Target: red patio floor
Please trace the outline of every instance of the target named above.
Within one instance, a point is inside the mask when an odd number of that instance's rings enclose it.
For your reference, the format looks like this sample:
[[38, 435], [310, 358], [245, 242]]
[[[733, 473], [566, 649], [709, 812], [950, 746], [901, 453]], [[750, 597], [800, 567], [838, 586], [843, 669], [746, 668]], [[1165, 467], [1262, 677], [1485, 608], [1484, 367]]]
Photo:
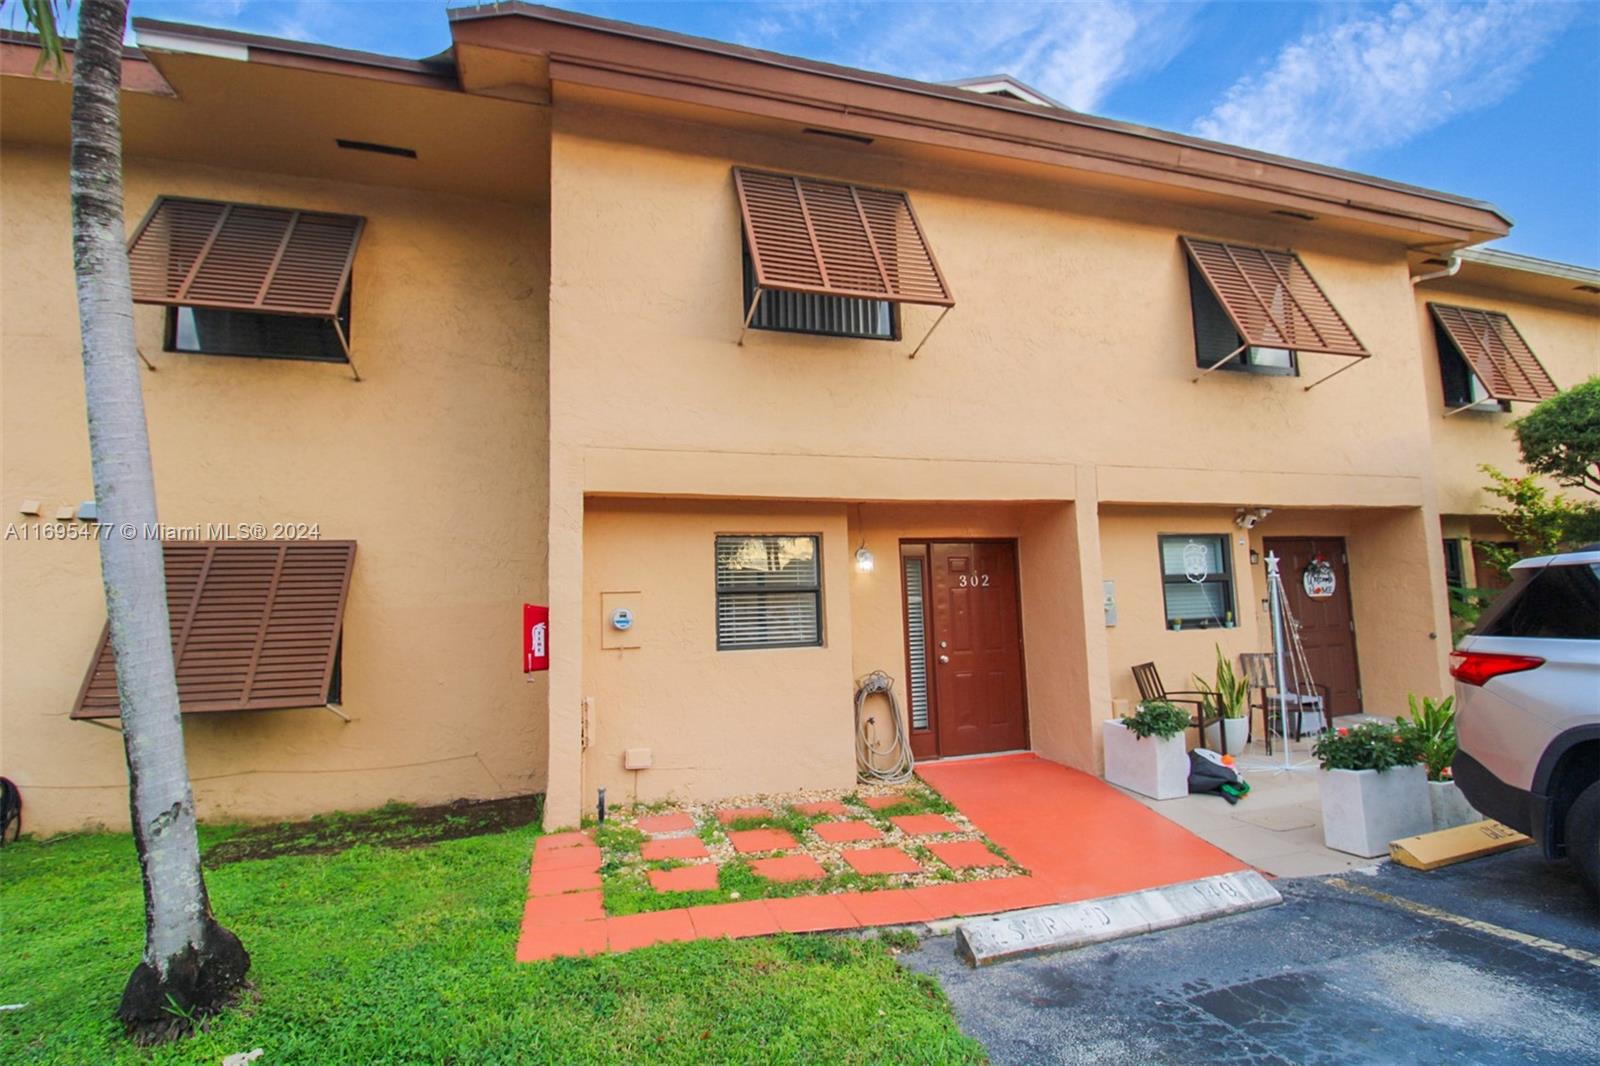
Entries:
[[[625, 951], [669, 940], [766, 935], [775, 931], [810, 932], [968, 916], [1105, 896], [1243, 869], [1242, 863], [1091, 776], [1029, 754], [918, 765], [918, 775], [953, 803], [981, 832], [1030, 872], [1028, 876], [835, 895], [745, 901], [616, 917], [603, 917], [589, 878], [572, 878], [589, 890], [559, 895], [529, 895], [517, 950], [519, 962], [560, 956]], [[547, 892], [563, 879], [550, 877], [555, 868], [590, 873], [599, 868], [600, 851], [571, 835], [554, 846], [542, 837], [535, 851], [531, 884]]]

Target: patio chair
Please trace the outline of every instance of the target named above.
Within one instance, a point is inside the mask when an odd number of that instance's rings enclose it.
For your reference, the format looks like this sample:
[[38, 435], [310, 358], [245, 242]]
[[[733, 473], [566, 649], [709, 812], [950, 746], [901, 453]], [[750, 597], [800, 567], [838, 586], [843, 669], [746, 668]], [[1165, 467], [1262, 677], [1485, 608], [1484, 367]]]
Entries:
[[1331, 722], [1330, 690], [1325, 684], [1310, 682], [1299, 683], [1296, 691], [1281, 693], [1277, 691], [1276, 662], [1275, 653], [1263, 653], [1240, 653], [1239, 662], [1247, 684], [1250, 727], [1247, 736], [1253, 739], [1254, 710], [1261, 710], [1265, 733], [1264, 739], [1266, 754], [1272, 754], [1272, 738], [1275, 725], [1280, 736], [1291, 737], [1284, 720], [1288, 712], [1293, 714], [1292, 739], [1298, 741], [1304, 734], [1304, 716], [1310, 712], [1320, 716], [1320, 731], [1327, 731]]
[[1221, 721], [1221, 714], [1206, 697], [1204, 693], [1194, 690], [1166, 690], [1156, 666], [1152, 661], [1131, 667], [1140, 695], [1141, 702], [1164, 701], [1177, 705], [1188, 705], [1195, 708], [1189, 723], [1197, 730], [1200, 745], [1204, 746], [1204, 730], [1210, 724]]

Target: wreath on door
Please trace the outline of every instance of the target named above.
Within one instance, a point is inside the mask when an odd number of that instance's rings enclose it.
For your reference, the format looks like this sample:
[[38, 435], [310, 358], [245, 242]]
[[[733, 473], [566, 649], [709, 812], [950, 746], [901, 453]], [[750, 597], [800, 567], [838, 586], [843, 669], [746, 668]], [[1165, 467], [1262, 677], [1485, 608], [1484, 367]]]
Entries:
[[1308, 597], [1317, 599], [1332, 598], [1336, 588], [1336, 576], [1330, 560], [1319, 552], [1314, 555], [1303, 571], [1302, 577], [1304, 590]]

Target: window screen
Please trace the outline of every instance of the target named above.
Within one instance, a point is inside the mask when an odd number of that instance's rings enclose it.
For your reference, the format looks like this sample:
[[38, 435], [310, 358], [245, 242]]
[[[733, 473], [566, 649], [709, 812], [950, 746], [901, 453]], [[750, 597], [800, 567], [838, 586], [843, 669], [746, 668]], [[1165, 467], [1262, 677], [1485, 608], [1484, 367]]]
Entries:
[[1166, 621], [1169, 629], [1231, 627], [1234, 623], [1234, 607], [1227, 535], [1166, 535], [1159, 537], [1159, 542]]
[[[894, 341], [899, 337], [897, 308], [890, 301], [855, 298], [778, 290], [765, 290], [750, 326], [755, 329]], [[747, 250], [744, 257], [744, 308], [747, 315], [755, 295], [756, 279], [752, 260]]]
[[719, 535], [716, 539], [717, 646], [721, 651], [822, 645], [819, 539], [816, 535]]
[[[171, 352], [345, 363], [349, 358], [332, 319], [199, 307], [179, 306], [167, 308], [165, 350]], [[349, 337], [349, 302], [347, 295], [337, 322]]]
[[[1196, 349], [1196, 365], [1205, 369], [1214, 367], [1244, 343], [1227, 314], [1195, 267], [1190, 262], [1189, 273], [1192, 302], [1192, 318]], [[1222, 370], [1272, 375], [1298, 375], [1297, 359], [1294, 352], [1285, 348], [1252, 347], [1221, 366]]]
[[911, 729], [918, 730], [929, 729], [929, 721], [924, 560], [920, 557], [907, 556], [904, 560], [907, 620], [909, 672], [908, 692]]

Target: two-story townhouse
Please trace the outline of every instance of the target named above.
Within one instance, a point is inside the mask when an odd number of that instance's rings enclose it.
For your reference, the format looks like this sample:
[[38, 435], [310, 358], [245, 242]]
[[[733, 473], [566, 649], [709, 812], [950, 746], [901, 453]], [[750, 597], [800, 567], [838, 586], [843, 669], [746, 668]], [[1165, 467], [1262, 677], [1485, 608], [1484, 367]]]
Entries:
[[[164, 520], [319, 523], [323, 540], [355, 541], [354, 564], [310, 563], [321, 687], [311, 710], [255, 709], [248, 686], [282, 620], [271, 582], [303, 544], [240, 580], [256, 645], [243, 656], [246, 691], [209, 702], [198, 667], [188, 733], [201, 811], [246, 816], [545, 789], [547, 822], [570, 825], [604, 787], [614, 801], [849, 785], [855, 774], [854, 680], [877, 669], [894, 677], [918, 759], [1025, 748], [1094, 773], [1101, 720], [1136, 693], [1130, 667], [1154, 661], [1174, 687], [1224, 654], [1266, 650], [1264, 557], [1279, 555], [1317, 677], [1332, 687], [1335, 713], [1394, 711], [1409, 691], [1442, 689], [1448, 638], [1442, 520], [1483, 508], [1443, 499], [1441, 483], [1478, 447], [1509, 466], [1505, 425], [1470, 412], [1493, 442], [1447, 439], [1424, 288], [1472, 280], [1411, 284], [1436, 259], [1508, 232], [1497, 210], [1472, 200], [1075, 113], [1017, 93], [917, 83], [523, 4], [453, 10], [451, 52], [424, 65], [192, 27], [143, 22], [130, 64], [128, 216], [140, 219], [164, 196], [364, 218], [342, 246], [349, 282], [329, 289], [334, 365], [194, 355], [195, 335], [237, 324], [268, 355], [286, 340], [207, 294], [185, 229], [157, 211], [132, 242], [156, 279], [139, 319]], [[50, 510], [87, 486], [66, 244], [63, 87], [34, 77], [26, 47], [7, 65], [4, 250], [60, 248], [55, 265], [7, 281], [5, 353], [5, 505], [21, 525], [60, 526]], [[120, 801], [118, 740], [71, 717], [108, 702], [93, 554], [69, 544], [6, 543], [4, 771], [34, 787], [50, 826], [114, 820]], [[1565, 298], [1536, 349], [1562, 386], [1596, 364], [1595, 303]], [[516, 667], [518, 606], [526, 599], [550, 606], [550, 671], [527, 682]], [[179, 568], [174, 594], [205, 619], [213, 594]], [[187, 207], [191, 230], [227, 232], [216, 208]]]

